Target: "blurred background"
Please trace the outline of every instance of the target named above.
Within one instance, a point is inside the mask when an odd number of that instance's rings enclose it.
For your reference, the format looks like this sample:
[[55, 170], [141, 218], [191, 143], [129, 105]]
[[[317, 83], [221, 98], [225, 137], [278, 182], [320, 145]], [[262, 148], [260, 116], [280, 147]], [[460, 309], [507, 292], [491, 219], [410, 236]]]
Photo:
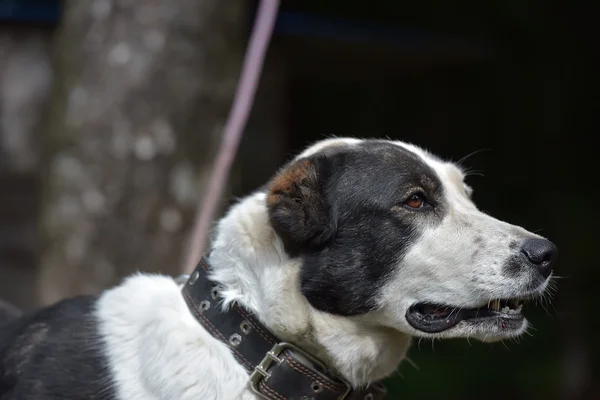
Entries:
[[[461, 340], [414, 343], [408, 361], [388, 383], [392, 398], [583, 399], [600, 399], [600, 344], [597, 338], [600, 267], [593, 252], [599, 241], [597, 196], [592, 194], [599, 182], [597, 127], [598, 88], [596, 84], [596, 15], [581, 2], [503, 1], [424, 2], [329, 0], [283, 0], [250, 120], [246, 130], [223, 206], [263, 184], [278, 167], [306, 145], [329, 135], [395, 138], [421, 145], [448, 159], [457, 160], [474, 151], [487, 149], [469, 158], [466, 165], [486, 175], [469, 177], [479, 207], [499, 218], [527, 227], [553, 240], [559, 246], [558, 291], [549, 305], [527, 305], [535, 329], [518, 343], [483, 344]], [[233, 96], [256, 7], [255, 1], [234, 0], [0, 0], [0, 297], [26, 310], [80, 293], [96, 293], [116, 283], [125, 275], [138, 270], [179, 274], [196, 207], [200, 203]]]

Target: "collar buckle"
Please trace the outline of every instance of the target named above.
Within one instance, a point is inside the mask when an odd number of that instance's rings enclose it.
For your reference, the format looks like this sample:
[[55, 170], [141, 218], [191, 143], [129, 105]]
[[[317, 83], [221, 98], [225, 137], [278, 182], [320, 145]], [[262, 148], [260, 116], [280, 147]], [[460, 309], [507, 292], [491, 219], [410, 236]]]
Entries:
[[[271, 350], [268, 351], [262, 361], [258, 364], [250, 375], [249, 380], [250, 386], [253, 392], [263, 398], [267, 398], [261, 391], [259, 385], [261, 381], [267, 381], [271, 375], [269, 371], [274, 364], [279, 365], [284, 361], [280, 356], [285, 349], [298, 353], [320, 367], [323, 372], [327, 370], [326, 366], [318, 359], [293, 344], [286, 342], [281, 342], [274, 345]], [[342, 381], [346, 387], [346, 391], [337, 400], [345, 400], [350, 393], [352, 389], [349, 383], [343, 380]]]

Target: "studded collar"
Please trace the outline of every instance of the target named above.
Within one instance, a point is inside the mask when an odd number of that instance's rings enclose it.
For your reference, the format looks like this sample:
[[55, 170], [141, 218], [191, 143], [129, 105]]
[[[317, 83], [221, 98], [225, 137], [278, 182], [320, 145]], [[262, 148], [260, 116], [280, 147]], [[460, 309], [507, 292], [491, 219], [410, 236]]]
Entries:
[[349, 384], [339, 377], [330, 373], [324, 363], [292, 343], [282, 342], [267, 329], [253, 314], [236, 303], [226, 310], [221, 309], [218, 285], [208, 278], [209, 266], [205, 258], [202, 258], [195, 270], [187, 279], [182, 290], [183, 296], [192, 314], [205, 329], [214, 337], [227, 345], [236, 359], [249, 373], [248, 385], [260, 398], [280, 400], [379, 400], [385, 397], [387, 389], [379, 382], [362, 389], [353, 389]]

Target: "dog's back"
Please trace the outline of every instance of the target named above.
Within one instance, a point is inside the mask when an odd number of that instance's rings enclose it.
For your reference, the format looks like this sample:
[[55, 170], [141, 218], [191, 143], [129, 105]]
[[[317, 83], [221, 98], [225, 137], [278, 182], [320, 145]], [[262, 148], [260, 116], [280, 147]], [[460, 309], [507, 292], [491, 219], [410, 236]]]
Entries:
[[93, 311], [95, 307], [96, 297], [84, 296], [66, 300], [48, 308], [42, 309], [20, 317], [17, 310], [7, 305], [2, 305], [0, 328], [0, 400], [28, 398], [44, 399], [96, 399], [107, 400], [115, 398], [111, 377], [104, 355], [103, 343], [99, 336]]

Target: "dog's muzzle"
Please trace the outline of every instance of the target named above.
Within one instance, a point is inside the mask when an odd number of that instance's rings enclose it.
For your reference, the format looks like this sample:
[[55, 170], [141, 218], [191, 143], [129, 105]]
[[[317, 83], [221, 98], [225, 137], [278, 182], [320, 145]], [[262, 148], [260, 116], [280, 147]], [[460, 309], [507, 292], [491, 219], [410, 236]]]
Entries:
[[249, 373], [248, 383], [251, 390], [262, 398], [279, 400], [283, 398], [291, 400], [371, 400], [384, 399], [387, 389], [380, 383], [375, 383], [366, 388], [354, 388], [347, 382], [329, 371], [326, 365], [314, 356], [293, 344], [281, 341], [268, 330], [253, 314], [236, 303], [226, 310], [222, 310], [218, 285], [208, 278], [209, 265], [204, 257], [190, 276], [180, 277], [175, 281], [183, 285], [182, 294], [192, 314], [211, 335], [228, 346], [236, 359]]

